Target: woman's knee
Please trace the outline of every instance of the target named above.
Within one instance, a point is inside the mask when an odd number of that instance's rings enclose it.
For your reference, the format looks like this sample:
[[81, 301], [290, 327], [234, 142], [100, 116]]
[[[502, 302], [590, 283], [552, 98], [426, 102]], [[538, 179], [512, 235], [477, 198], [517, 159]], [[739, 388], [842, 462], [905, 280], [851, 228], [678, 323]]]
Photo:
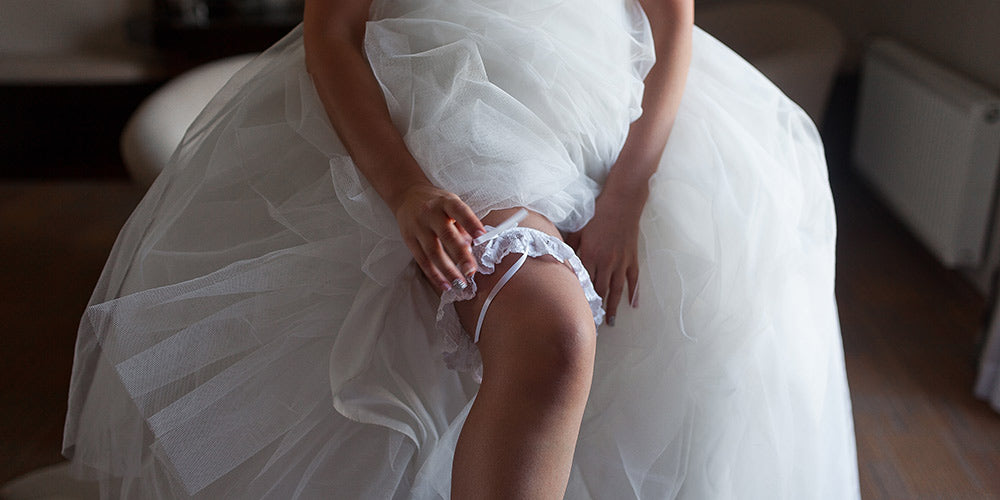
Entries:
[[516, 275], [496, 298], [485, 319], [479, 345], [484, 365], [484, 380], [494, 376], [528, 387], [529, 391], [542, 393], [566, 390], [577, 391], [581, 386], [589, 390], [596, 344], [596, 327], [584, 294], [573, 272], [564, 265], [550, 258], [530, 259], [520, 277]]
[[561, 314], [551, 311], [556, 314], [538, 321], [526, 328], [528, 349], [526, 364], [539, 365], [543, 369], [551, 369], [560, 371], [589, 370], [592, 366], [596, 341], [595, 325], [591, 316], [582, 317], [578, 314]]
[[[596, 342], [593, 321], [587, 326], [583, 322], [551, 319], [543, 322], [517, 322], [526, 328], [512, 328], [509, 336], [494, 335], [490, 341], [482, 340], [479, 346], [483, 357], [483, 385], [504, 386], [527, 402], [544, 406], [553, 404], [562, 405], [575, 401], [584, 402], [589, 391], [592, 378]], [[512, 341], [508, 338], [516, 335], [519, 339]]]

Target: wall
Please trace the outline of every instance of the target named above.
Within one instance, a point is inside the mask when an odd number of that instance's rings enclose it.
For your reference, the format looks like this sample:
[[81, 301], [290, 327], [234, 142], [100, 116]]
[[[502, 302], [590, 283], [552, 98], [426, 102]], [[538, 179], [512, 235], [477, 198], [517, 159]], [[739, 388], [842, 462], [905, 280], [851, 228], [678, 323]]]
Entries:
[[[950, 2], [938, 0], [785, 0], [810, 6], [829, 14], [848, 37], [849, 45], [844, 69], [848, 71], [856, 70], [866, 39], [873, 35], [887, 35], [903, 41], [951, 67], [1000, 92], [1000, 0], [961, 0]], [[702, 5], [754, 0], [696, 0], [696, 5]]]
[[7, 56], [26, 54], [61, 54], [73, 52], [100, 51], [112, 50], [126, 46], [125, 22], [130, 16], [148, 9], [153, 0], [0, 0], [0, 55]]
[[150, 49], [128, 40], [126, 23], [132, 17], [145, 13], [151, 8], [152, 0], [0, 0], [0, 85], [95, 84], [122, 83], [144, 81], [157, 76], [159, 70], [149, 56]]

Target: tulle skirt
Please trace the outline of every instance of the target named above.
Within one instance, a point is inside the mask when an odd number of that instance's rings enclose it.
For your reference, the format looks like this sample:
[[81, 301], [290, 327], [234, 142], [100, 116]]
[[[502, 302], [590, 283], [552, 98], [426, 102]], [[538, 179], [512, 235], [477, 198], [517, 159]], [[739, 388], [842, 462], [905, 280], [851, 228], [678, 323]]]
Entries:
[[[193, 124], [171, 162], [123, 228], [80, 324], [64, 448], [78, 472], [99, 479], [108, 497], [163, 498], [449, 498], [453, 449], [478, 387], [473, 373], [449, 369], [443, 359], [460, 341], [437, 327], [439, 299], [412, 262], [390, 212], [356, 169], [330, 125], [305, 67], [300, 27], [238, 73]], [[808, 117], [748, 63], [696, 28], [691, 68], [681, 106], [641, 219], [639, 308], [620, 308], [615, 327], [600, 327], [595, 372], [566, 496], [573, 499], [674, 498], [857, 498], [858, 490], [853, 431], [833, 287], [835, 222], [820, 139]], [[374, 3], [364, 47], [397, 128], [430, 179], [461, 196], [480, 216], [500, 207], [528, 206], [566, 230], [579, 229], [593, 216], [594, 200], [640, 109], [643, 78], [654, 61], [648, 23], [636, 3], [604, 0], [387, 0]]]

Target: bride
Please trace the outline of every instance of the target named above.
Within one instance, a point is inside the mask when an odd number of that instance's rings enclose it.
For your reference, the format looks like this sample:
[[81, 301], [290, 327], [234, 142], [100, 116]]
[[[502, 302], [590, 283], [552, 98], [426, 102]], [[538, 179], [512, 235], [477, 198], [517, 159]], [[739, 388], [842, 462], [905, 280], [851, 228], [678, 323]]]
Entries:
[[106, 496], [147, 498], [856, 498], [858, 493], [852, 424], [832, 286], [835, 227], [821, 143], [806, 115], [743, 60], [694, 26], [692, 0], [306, 0], [304, 23], [234, 77], [194, 123], [169, 165], [124, 227], [80, 325], [64, 448], [79, 473], [99, 478]]

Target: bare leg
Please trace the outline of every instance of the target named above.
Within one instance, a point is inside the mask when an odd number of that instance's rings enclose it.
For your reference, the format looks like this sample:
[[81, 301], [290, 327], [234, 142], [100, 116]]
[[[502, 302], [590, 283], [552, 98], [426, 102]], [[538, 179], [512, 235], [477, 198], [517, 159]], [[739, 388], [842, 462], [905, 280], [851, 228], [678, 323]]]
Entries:
[[[456, 499], [556, 499], [564, 496], [583, 412], [591, 384], [595, 344], [595, 325], [585, 296], [573, 271], [550, 256], [527, 260], [492, 302], [485, 317], [479, 344], [484, 366], [483, 381], [457, 445], [453, 469], [452, 497]], [[507, 256], [492, 275], [476, 277], [480, 290], [475, 299], [455, 305], [466, 331], [473, 331], [485, 296], [519, 255]], [[532, 214], [520, 225], [537, 229], [558, 237], [557, 229], [541, 215]], [[512, 211], [491, 212], [483, 221], [494, 225], [508, 216]]]

